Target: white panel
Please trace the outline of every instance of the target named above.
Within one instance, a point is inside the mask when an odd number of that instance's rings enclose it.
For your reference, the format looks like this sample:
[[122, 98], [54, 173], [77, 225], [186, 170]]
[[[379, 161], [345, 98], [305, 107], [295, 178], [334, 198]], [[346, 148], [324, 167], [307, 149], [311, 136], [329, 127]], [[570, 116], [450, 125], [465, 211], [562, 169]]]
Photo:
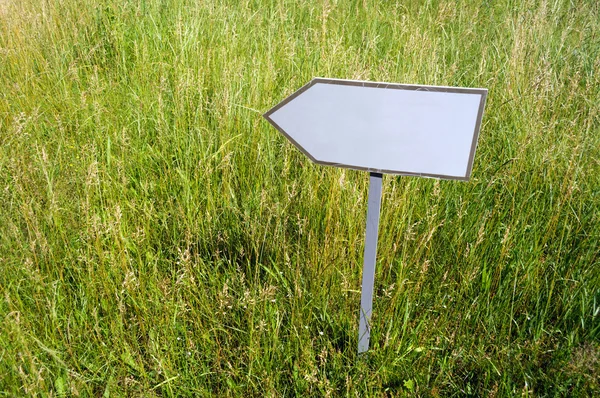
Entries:
[[306, 152], [319, 162], [330, 163], [352, 168], [456, 177], [466, 177], [476, 134], [479, 109], [482, 102], [481, 92], [451, 92], [408, 89], [365, 87], [358, 85], [317, 82], [267, 116]]

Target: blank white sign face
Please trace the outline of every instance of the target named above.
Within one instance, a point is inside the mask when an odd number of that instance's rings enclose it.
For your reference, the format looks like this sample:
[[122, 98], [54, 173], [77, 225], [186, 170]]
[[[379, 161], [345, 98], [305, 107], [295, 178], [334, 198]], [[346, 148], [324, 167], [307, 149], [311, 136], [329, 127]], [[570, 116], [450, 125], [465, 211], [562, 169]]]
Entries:
[[316, 163], [383, 173], [426, 176], [439, 178], [467, 180], [470, 176], [487, 90], [481, 89], [407, 85], [316, 78], [265, 114], [265, 118]]

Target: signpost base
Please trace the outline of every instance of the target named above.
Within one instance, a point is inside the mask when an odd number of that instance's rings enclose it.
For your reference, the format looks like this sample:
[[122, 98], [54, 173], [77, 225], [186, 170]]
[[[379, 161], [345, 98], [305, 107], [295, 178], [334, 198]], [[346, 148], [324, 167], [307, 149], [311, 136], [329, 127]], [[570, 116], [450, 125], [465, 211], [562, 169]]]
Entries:
[[366, 235], [364, 255], [364, 262], [362, 280], [362, 286], [360, 316], [358, 343], [358, 354], [368, 351], [369, 345], [371, 324], [370, 323], [372, 310], [375, 268], [380, 212], [382, 187], [382, 174], [370, 172], [370, 176], [367, 217], [366, 226]]

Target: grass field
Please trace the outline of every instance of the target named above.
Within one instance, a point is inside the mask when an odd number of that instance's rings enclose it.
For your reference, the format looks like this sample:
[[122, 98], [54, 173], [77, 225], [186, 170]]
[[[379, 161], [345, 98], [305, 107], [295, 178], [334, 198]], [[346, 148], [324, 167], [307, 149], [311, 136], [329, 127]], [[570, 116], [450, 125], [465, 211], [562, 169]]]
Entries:
[[[0, 396], [111, 396], [596, 396], [600, 395], [600, 8], [596, 1], [394, 1], [182, 0], [0, 0]], [[315, 76], [490, 89], [470, 183], [384, 176], [371, 353], [356, 357], [358, 316], [368, 173], [314, 165], [263, 119], [261, 114]]]

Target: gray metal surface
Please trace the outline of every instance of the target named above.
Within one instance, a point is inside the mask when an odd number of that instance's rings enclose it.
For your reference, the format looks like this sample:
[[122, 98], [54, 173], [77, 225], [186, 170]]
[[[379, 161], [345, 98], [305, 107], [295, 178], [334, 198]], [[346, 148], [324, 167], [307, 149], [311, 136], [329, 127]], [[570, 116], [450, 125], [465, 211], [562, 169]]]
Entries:
[[373, 296], [375, 269], [380, 211], [382, 186], [382, 175], [378, 173], [370, 173], [370, 177], [366, 229], [366, 235], [364, 255], [364, 262], [362, 280], [362, 286], [360, 316], [359, 326], [358, 349], [359, 354], [367, 351], [369, 347]]

